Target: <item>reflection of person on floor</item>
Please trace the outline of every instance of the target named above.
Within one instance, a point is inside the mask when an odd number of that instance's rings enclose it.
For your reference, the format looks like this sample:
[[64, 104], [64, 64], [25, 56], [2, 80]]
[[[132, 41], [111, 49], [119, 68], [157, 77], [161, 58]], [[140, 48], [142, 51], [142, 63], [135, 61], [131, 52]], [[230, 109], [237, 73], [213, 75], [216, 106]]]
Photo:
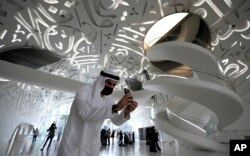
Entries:
[[51, 144], [52, 140], [55, 135], [55, 129], [57, 129], [55, 122], [54, 123], [53, 122], [48, 130], [47, 130], [49, 133], [45, 142], [42, 148], [43, 149], [39, 149], [42, 151], [46, 145], [47, 141], [50, 140], [49, 144], [47, 148], [49, 148]]
[[69, 116], [65, 130], [59, 148], [57, 155], [60, 156], [98, 156], [100, 147], [101, 147], [100, 138], [101, 127], [105, 119], [111, 119], [112, 122], [117, 125], [120, 125], [129, 120], [130, 116], [130, 112], [134, 111], [138, 105], [137, 102], [133, 101], [131, 94], [127, 94], [122, 97], [116, 105], [115, 100], [113, 96], [111, 95], [120, 77], [112, 70], [106, 69], [101, 71], [100, 75], [94, 83], [90, 85], [83, 85], [77, 92], [73, 102], [71, 108]]
[[39, 131], [38, 128], [34, 129], [33, 127], [33, 138], [32, 142], [35, 142], [38, 135], [39, 135]]

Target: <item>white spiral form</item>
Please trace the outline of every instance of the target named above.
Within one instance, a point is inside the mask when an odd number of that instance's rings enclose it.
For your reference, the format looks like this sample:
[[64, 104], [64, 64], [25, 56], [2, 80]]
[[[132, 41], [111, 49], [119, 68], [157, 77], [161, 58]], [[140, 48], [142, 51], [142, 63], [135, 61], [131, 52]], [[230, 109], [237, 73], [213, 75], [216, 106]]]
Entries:
[[[168, 60], [173, 61], [187, 65], [193, 69], [199, 69], [199, 71], [205, 71], [212, 74], [207, 77], [198, 72], [193, 71], [197, 78], [189, 78], [173, 77], [169, 76], [165, 77], [160, 77], [152, 80], [144, 81], [143, 86], [144, 90], [153, 91], [160, 93], [164, 95], [169, 94], [197, 103], [209, 109], [215, 113], [219, 121], [219, 127], [224, 128], [237, 121], [243, 115], [243, 104], [241, 98], [231, 89], [223, 85], [218, 81], [218, 77], [222, 77], [218, 67], [217, 61], [209, 50], [200, 46], [186, 42], [164, 42], [151, 47], [147, 52], [147, 56], [150, 61], [161, 61]], [[215, 151], [228, 151], [228, 145], [221, 144], [213, 140], [197, 135], [192, 134], [187, 131], [179, 129], [173, 125], [168, 121], [166, 109], [157, 112], [152, 120], [156, 126], [162, 130], [162, 131], [199, 148]], [[217, 75], [212, 78], [211, 75]]]

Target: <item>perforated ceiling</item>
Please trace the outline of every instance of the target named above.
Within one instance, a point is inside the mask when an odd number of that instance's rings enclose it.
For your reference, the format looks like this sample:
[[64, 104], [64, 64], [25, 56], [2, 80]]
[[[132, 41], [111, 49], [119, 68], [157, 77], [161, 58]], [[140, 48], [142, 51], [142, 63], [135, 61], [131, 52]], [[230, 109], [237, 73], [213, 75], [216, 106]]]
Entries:
[[[233, 80], [238, 94], [249, 104], [250, 98], [250, 73], [249, 69], [250, 65], [250, 47], [249, 43], [250, 35], [250, 1], [244, 0], [226, 0], [222, 1], [214, 0], [140, 0], [129, 1], [125, 0], [54, 0], [44, 0], [40, 1], [32, 0], [8, 0], [0, 2], [0, 53], [12, 48], [25, 47], [32, 47], [49, 50], [54, 53], [59, 54], [62, 58], [59, 62], [40, 68], [40, 70], [53, 74], [89, 83], [93, 81], [103, 67], [108, 67], [113, 68], [118, 72], [121, 77], [126, 78], [131, 77], [143, 82], [144, 75], [141, 75], [143, 69], [147, 69], [151, 78], [155, 78], [157, 74], [163, 74], [159, 70], [152, 66], [144, 55], [143, 44], [144, 39], [147, 32], [154, 23], [166, 16], [178, 12], [188, 12], [193, 13], [201, 17], [208, 25], [211, 33], [212, 41], [212, 46], [211, 51], [217, 59], [221, 72], [227, 77]], [[1, 89], [2, 87], [1, 96], [10, 95], [10, 97], [0, 101], [6, 102], [11, 101], [9, 98], [16, 98], [15, 92], [16, 88], [27, 90], [24, 96], [19, 96], [20, 108], [31, 108], [36, 100], [42, 100], [45, 94], [36, 92], [30, 93], [30, 89], [35, 89], [39, 87], [27, 84], [15, 82], [2, 82]], [[23, 102], [29, 95], [33, 97], [28, 106]]]

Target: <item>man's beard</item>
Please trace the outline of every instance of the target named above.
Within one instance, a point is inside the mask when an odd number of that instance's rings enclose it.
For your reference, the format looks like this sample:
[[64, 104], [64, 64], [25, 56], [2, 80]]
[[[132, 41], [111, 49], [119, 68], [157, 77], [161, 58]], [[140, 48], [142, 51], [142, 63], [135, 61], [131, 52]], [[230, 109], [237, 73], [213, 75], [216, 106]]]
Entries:
[[110, 87], [105, 85], [104, 89], [101, 91], [101, 95], [108, 95], [112, 94], [113, 90], [114, 89]]

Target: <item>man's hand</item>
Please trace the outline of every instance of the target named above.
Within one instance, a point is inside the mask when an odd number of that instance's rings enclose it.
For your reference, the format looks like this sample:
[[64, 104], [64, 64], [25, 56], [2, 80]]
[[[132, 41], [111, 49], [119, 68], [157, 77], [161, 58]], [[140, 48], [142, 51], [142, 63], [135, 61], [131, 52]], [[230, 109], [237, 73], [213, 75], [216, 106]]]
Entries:
[[124, 108], [125, 108], [131, 104], [133, 104], [133, 96], [130, 94], [125, 94], [120, 100], [117, 104], [116, 106], [117, 106], [116, 110], [119, 111], [123, 109]]
[[135, 110], [137, 108], [138, 104], [136, 101], [132, 101], [132, 103], [126, 107], [124, 111], [125, 117], [127, 117], [130, 113], [131, 112]]

